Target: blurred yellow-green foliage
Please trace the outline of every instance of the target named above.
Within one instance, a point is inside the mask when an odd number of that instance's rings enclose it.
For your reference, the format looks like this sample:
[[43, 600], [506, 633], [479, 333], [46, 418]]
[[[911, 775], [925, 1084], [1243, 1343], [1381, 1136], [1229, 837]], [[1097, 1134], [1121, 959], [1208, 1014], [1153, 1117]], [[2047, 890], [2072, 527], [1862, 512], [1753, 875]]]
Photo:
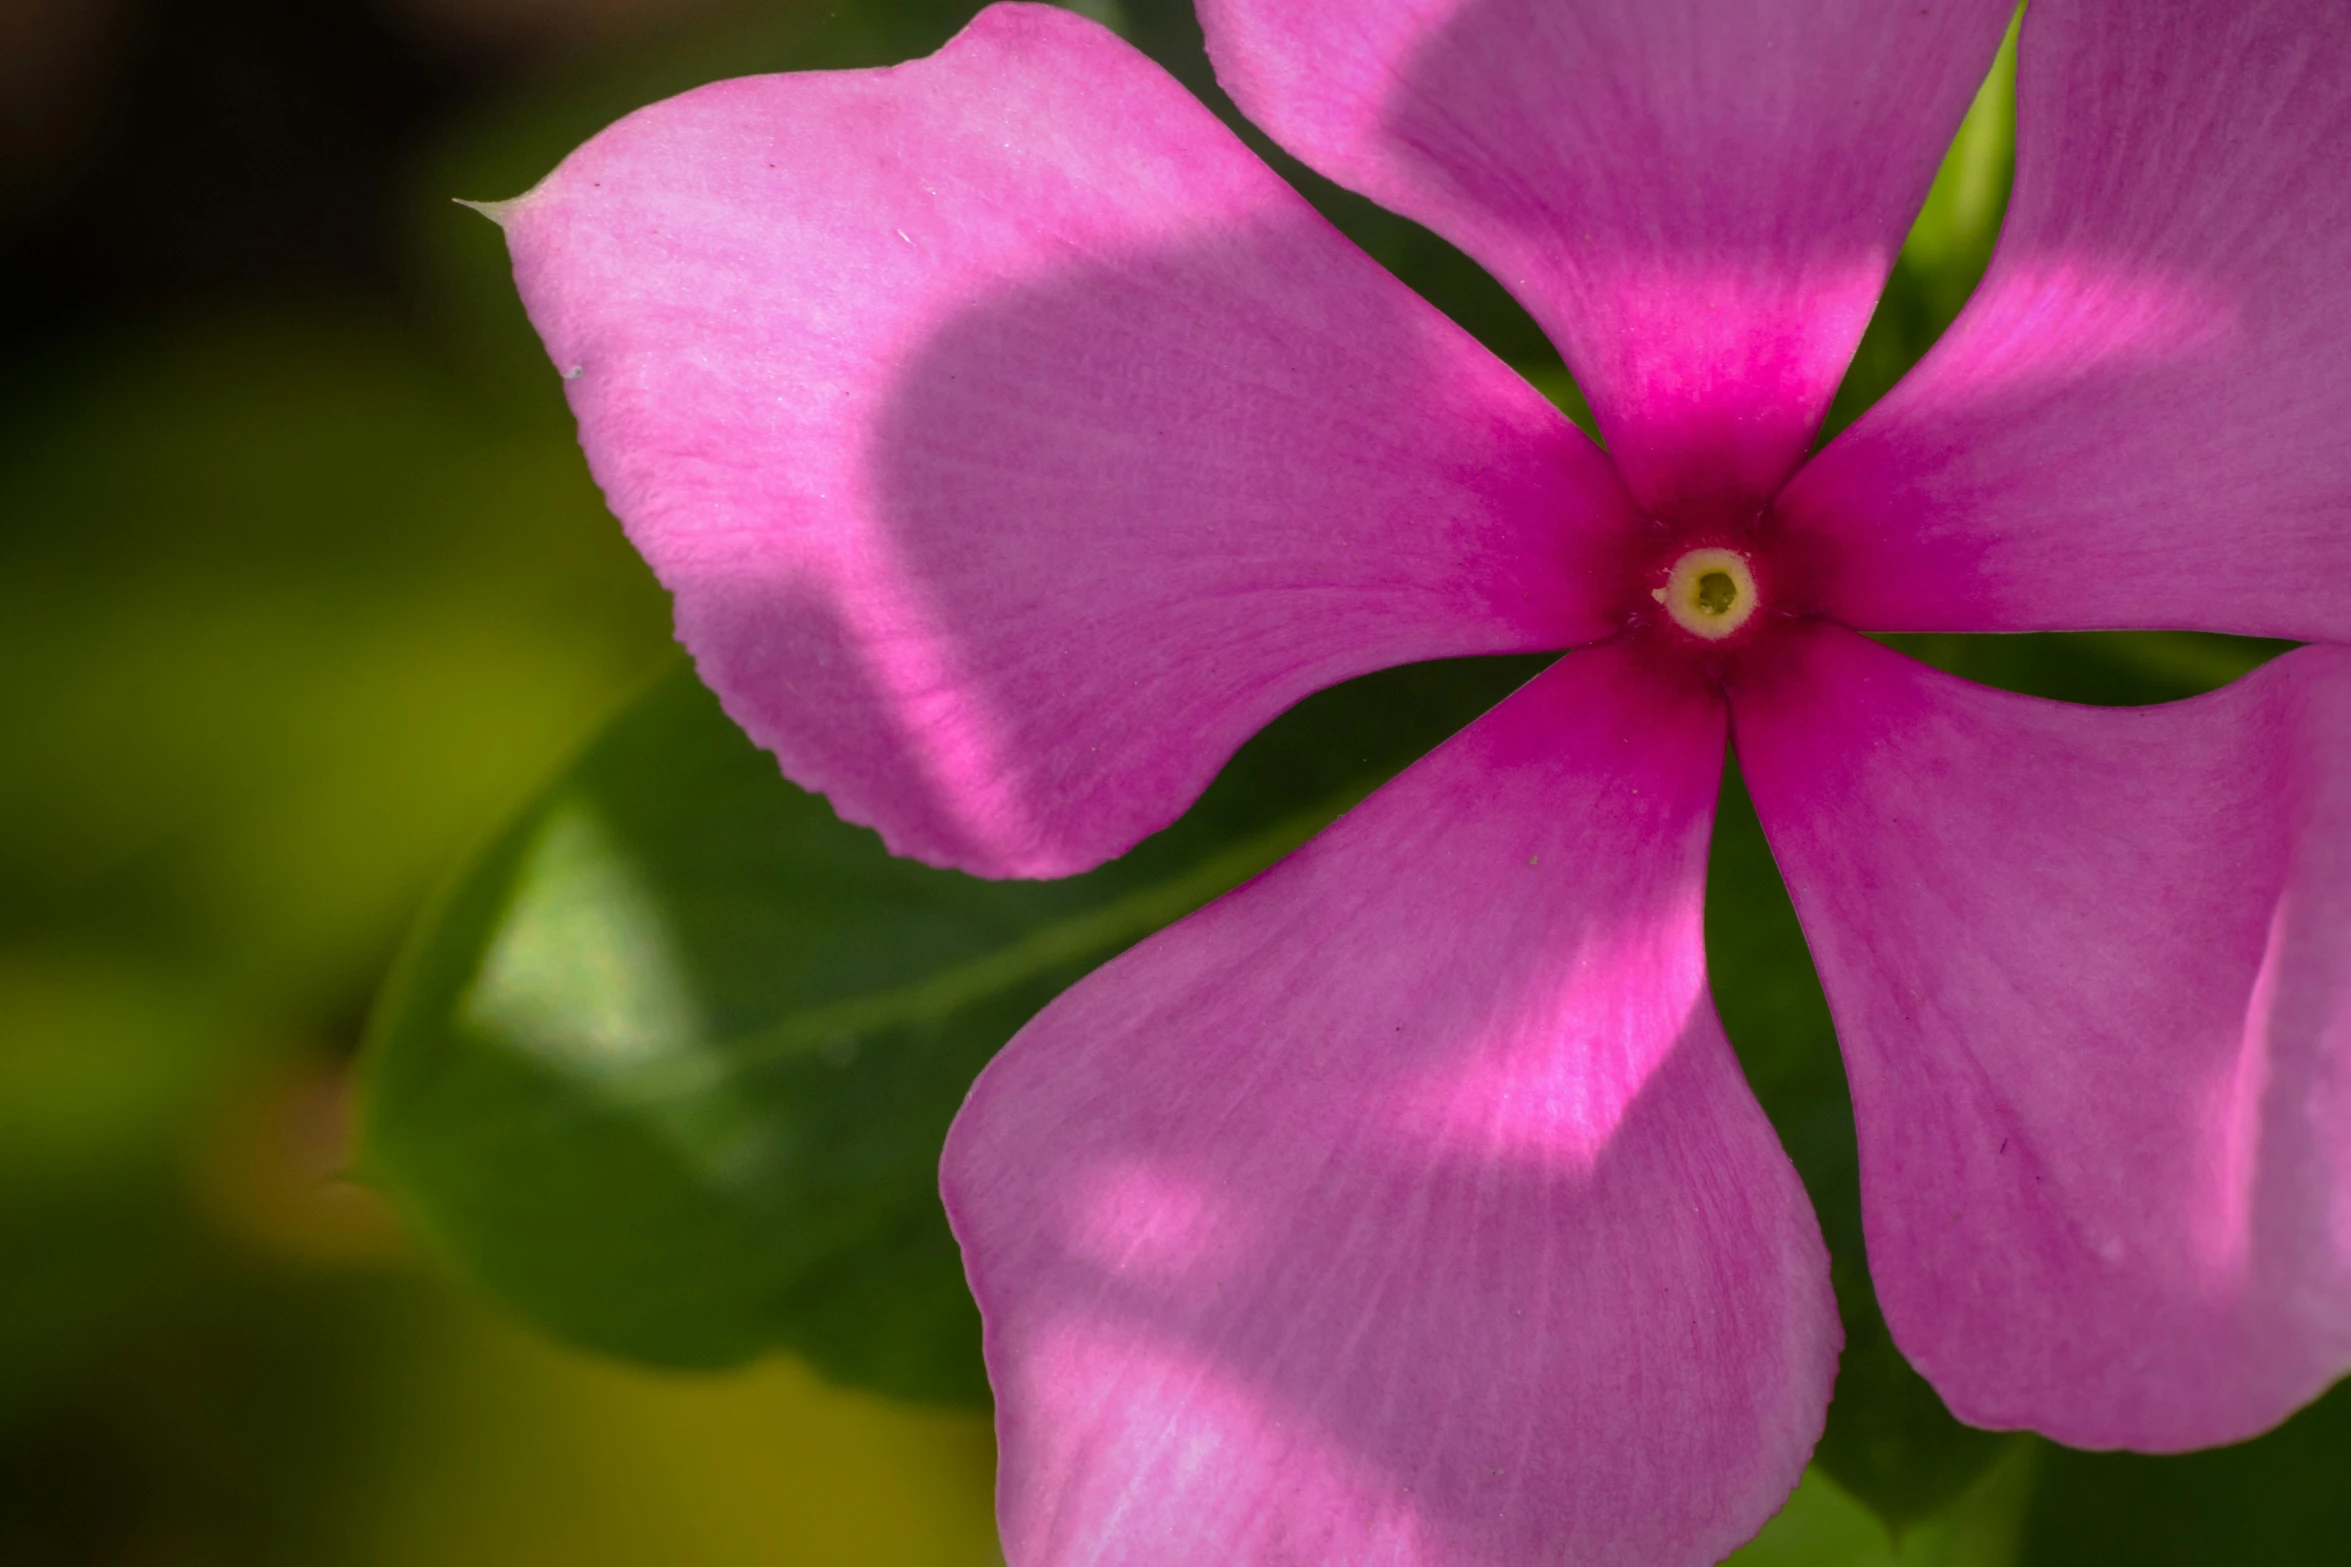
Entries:
[[587, 481], [551, 374], [520, 372], [494, 232], [437, 190], [484, 139], [522, 146], [578, 134], [571, 89], [711, 7], [672, 0], [287, 0], [15, 0], [0, 19], [0, 625], [0, 1563], [57, 1564], [991, 1563], [991, 1450], [984, 1420], [917, 1413], [825, 1387], [787, 1363], [710, 1379], [659, 1377], [557, 1350], [507, 1322], [421, 1255], [375, 1198], [345, 1180], [348, 1053], [398, 938], [434, 885], [666, 653], [668, 611]]

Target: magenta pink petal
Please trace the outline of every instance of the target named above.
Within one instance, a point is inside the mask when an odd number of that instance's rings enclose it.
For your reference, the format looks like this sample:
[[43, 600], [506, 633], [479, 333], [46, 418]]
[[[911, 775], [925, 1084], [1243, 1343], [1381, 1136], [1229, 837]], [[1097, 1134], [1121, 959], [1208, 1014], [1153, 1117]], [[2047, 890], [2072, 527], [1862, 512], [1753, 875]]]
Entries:
[[933, 58], [886, 71], [749, 78], [715, 84], [632, 115], [584, 146], [532, 193], [500, 208], [525, 301], [568, 385], [592, 467], [629, 534], [676, 596], [680, 633], [730, 712], [800, 780], [903, 853], [988, 874], [1060, 875], [1112, 856], [1178, 815], [1242, 739], [1307, 691], [1373, 668], [1442, 655], [1568, 646], [1614, 629], [1593, 558], [1635, 525], [1604, 457], [1523, 381], [1340, 237], [1178, 85], [1103, 28], [1056, 8], [1000, 6]]
[[1987, 70], [2013, 6], [2006, 0], [1797, 0], [1573, 0], [1201, 0], [1200, 10], [1220, 79], [1255, 121], [1320, 171], [1435, 229], [1482, 262], [1530, 308], [1565, 354], [1630, 485], [1648, 508], [1665, 514], [1733, 508], [1742, 523], [1790, 472], [1811, 440], [1947, 143]]
[[1824, 1250], [1801, 1188], [1745, 1084], [1713, 1012], [1701, 969], [1701, 886], [1724, 737], [1719, 699], [1702, 687], [1669, 685], [1617, 643], [1569, 657], [1266, 875], [1099, 970], [1035, 1019], [982, 1076], [948, 1141], [943, 1188], [982, 1311], [999, 1407], [1001, 1524], [1013, 1567], [1587, 1563], [1668, 1567], [1713, 1562], [1755, 1530], [1792, 1488], [1823, 1422], [1839, 1337]]
[[1840, 628], [1803, 637], [1771, 680], [1733, 692], [1740, 760], [1813, 948], [1846, 1054], [1859, 1122], [1867, 1242], [1878, 1292], [1898, 1344], [1964, 1420], [1991, 1427], [2031, 1427], [2074, 1445], [2172, 1450], [2232, 1441], [2264, 1431], [2351, 1367], [2351, 820], [2351, 651], [2304, 649], [2214, 695], [2164, 708], [2096, 710], [1994, 692], [1939, 674]]
[[2351, 374], [2351, 28], [2334, 0], [2033, 0], [2021, 36], [2017, 182], [1998, 252], [1974, 300], [1924, 364], [1791, 483], [1781, 511], [1820, 557], [1822, 608], [1865, 629], [2003, 630], [2167, 626], [2322, 639], [2351, 637]]

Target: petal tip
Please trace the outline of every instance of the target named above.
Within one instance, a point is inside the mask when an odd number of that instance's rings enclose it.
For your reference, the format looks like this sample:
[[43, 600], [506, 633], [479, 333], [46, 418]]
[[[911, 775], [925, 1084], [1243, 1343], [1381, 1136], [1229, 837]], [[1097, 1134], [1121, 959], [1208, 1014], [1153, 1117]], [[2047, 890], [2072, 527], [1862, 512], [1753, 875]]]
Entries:
[[451, 197], [453, 203], [482, 215], [504, 230], [508, 225], [509, 216], [525, 198], [517, 197], [503, 200], [479, 201], [457, 197]]

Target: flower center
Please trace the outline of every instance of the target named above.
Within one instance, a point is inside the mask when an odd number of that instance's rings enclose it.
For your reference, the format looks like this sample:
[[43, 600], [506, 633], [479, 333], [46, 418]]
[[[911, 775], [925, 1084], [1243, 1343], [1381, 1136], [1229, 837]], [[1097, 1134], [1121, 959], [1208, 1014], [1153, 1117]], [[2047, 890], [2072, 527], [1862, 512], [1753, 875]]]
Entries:
[[1720, 640], [1731, 636], [1752, 617], [1758, 602], [1754, 577], [1745, 557], [1732, 550], [1712, 547], [1691, 550], [1675, 562], [1665, 585], [1653, 594], [1682, 629], [1704, 640]]

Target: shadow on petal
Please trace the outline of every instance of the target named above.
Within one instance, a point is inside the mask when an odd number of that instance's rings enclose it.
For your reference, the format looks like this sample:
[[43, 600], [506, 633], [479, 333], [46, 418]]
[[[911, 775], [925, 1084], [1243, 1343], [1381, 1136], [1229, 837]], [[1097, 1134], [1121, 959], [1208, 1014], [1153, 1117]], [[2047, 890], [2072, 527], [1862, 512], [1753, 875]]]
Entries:
[[[1636, 528], [1603, 457], [1526, 382], [1311, 219], [1206, 227], [1183, 246], [1086, 255], [1061, 270], [982, 293], [934, 326], [891, 385], [863, 453], [880, 524], [867, 555], [898, 608], [892, 629], [865, 637], [902, 712], [919, 713], [926, 746], [960, 798], [1001, 800], [988, 830], [1018, 864], [1046, 864], [1059, 836], [1128, 843], [1167, 823], [1253, 731], [1307, 693], [1376, 669], [1447, 656], [1556, 649], [1612, 632], [1608, 565]], [[972, 738], [928, 741], [952, 719]]]
[[1838, 1338], [1824, 1252], [1798, 1182], [1746, 1087], [1704, 991], [1698, 925], [1706, 829], [1720, 767], [1720, 714], [1702, 694], [1649, 684], [1619, 647], [1573, 654], [1280, 866], [1108, 965], [1049, 1007], [985, 1072], [950, 1139], [943, 1184], [987, 1325], [999, 1406], [1005, 1539], [1017, 1562], [1713, 1562], [1783, 1501], [1821, 1427]]
[[921, 859], [952, 862], [982, 855], [988, 838], [1026, 820], [1023, 800], [1003, 786], [1005, 770], [992, 728], [937, 671], [946, 654], [936, 633], [919, 614], [882, 624], [876, 601], [903, 602], [902, 586], [875, 593], [869, 584], [850, 585], [809, 562], [770, 573], [731, 560], [702, 579], [686, 569], [675, 573], [680, 640], [696, 651], [697, 671], [735, 720], [776, 754], [786, 775], [828, 798], [845, 821], [878, 828], [895, 853], [909, 852], [890, 830], [902, 820], [926, 823]]

